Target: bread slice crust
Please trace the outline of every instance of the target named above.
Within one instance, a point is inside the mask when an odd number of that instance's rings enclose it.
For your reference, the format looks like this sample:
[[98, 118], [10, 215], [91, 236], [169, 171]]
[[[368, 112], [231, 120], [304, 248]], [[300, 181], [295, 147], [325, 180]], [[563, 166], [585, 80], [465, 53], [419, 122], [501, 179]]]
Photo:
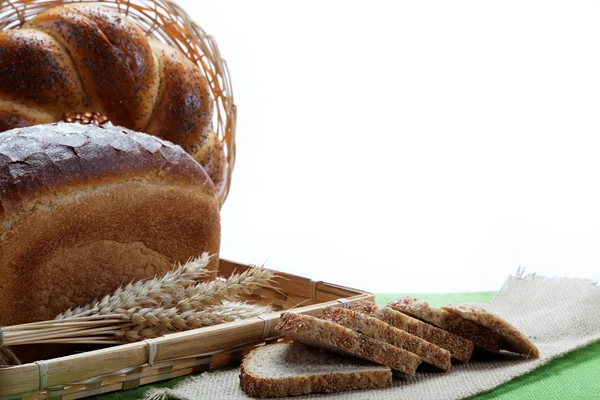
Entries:
[[319, 318], [328, 320], [377, 340], [385, 342], [408, 351], [419, 356], [423, 361], [444, 371], [450, 370], [451, 364], [451, 356], [450, 352], [405, 331], [394, 327], [381, 320], [353, 310], [336, 307], [330, 307], [323, 310]]
[[[240, 383], [243, 391], [249, 396], [263, 398], [304, 395], [316, 393], [330, 393], [356, 390], [388, 388], [392, 386], [392, 373], [390, 368], [373, 364], [359, 359], [349, 358], [294, 342], [269, 345], [254, 349], [243, 360], [240, 371]], [[263, 362], [267, 365], [264, 371], [259, 370]]]
[[352, 304], [350, 309], [363, 313], [381, 320], [393, 326], [423, 339], [449, 351], [454, 358], [463, 362], [468, 362], [474, 350], [474, 345], [472, 341], [453, 334], [399, 312], [388, 307], [380, 306], [368, 301], [361, 300]]
[[500, 348], [501, 337], [495, 332], [481, 325], [476, 324], [468, 320], [446, 311], [444, 309], [432, 307], [426, 302], [412, 297], [402, 297], [389, 303], [388, 307], [433, 325], [467, 339], [471, 340], [476, 346], [495, 353], [499, 352]]
[[283, 313], [276, 329], [280, 334], [288, 336], [299, 342], [312, 346], [365, 359], [391, 368], [409, 376], [413, 376], [422, 360], [417, 355], [383, 342], [374, 339], [337, 324], [311, 316], [291, 313]]

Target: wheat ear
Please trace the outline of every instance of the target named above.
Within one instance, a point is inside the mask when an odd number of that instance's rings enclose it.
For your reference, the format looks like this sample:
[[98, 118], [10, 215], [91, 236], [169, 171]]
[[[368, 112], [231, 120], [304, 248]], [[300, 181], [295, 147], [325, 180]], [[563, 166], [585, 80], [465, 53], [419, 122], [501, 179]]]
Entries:
[[275, 277], [273, 272], [263, 268], [253, 267], [240, 274], [235, 274], [226, 279], [221, 278], [216, 281], [197, 283], [197, 279], [207, 276], [206, 268], [210, 258], [205, 252], [200, 258], [178, 266], [162, 277], [133, 283], [118, 289], [112, 294], [85, 306], [64, 312], [52, 321], [44, 321], [2, 328], [1, 332], [5, 345], [12, 345], [34, 343], [113, 343], [121, 341], [131, 341], [159, 336], [169, 333], [202, 327], [252, 317], [270, 312], [270, 307], [251, 305], [238, 301], [258, 289], [264, 287], [271, 287], [270, 281]]
[[263, 306], [253, 305], [242, 302], [225, 302], [222, 304], [213, 306], [204, 310], [194, 311], [186, 311], [182, 312], [175, 308], [163, 310], [141, 310], [131, 315], [131, 319], [135, 325], [133, 326], [117, 330], [114, 334], [117, 340], [130, 341], [137, 341], [145, 339], [158, 337], [169, 333], [199, 328], [258, 316], [266, 314], [272, 311], [271, 307], [267, 306]]
[[208, 274], [206, 268], [211, 258], [206, 252], [199, 257], [183, 264], [178, 264], [176, 268], [159, 278], [155, 277], [149, 280], [130, 283], [124, 287], [118, 288], [113, 294], [104, 296], [101, 300], [94, 301], [87, 305], [68, 310], [58, 315], [55, 319], [65, 319], [75, 317], [99, 314], [100, 315], [113, 314], [117, 312], [133, 308], [152, 307], [162, 303], [163, 297], [179, 292], [183, 292], [186, 286], [192, 285], [200, 279], [205, 278]]
[[197, 285], [187, 287], [183, 292], [176, 292], [165, 297], [163, 304], [178, 308], [183, 311], [193, 310], [219, 304], [223, 301], [233, 301], [238, 300], [250, 294], [259, 288], [271, 287], [271, 281], [274, 277], [274, 272], [265, 268], [257, 267], [253, 267], [240, 274], [235, 274], [226, 279], [220, 278], [214, 281], [198, 283]]

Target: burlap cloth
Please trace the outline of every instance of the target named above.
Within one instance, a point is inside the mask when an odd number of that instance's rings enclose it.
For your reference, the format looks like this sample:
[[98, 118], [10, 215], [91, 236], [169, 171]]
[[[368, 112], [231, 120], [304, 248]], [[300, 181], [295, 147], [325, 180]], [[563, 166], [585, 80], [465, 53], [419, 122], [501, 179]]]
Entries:
[[[518, 376], [526, 373], [570, 351], [584, 346], [600, 339], [600, 288], [592, 281], [568, 278], [546, 278], [531, 275], [524, 277], [510, 277], [495, 297], [485, 308], [503, 317], [527, 334], [540, 349], [541, 358], [526, 360], [506, 353], [498, 356], [493, 360], [473, 360], [467, 364], [454, 364], [449, 373], [418, 373], [414, 378], [395, 378], [393, 388], [380, 390], [349, 392], [332, 395], [312, 395], [299, 398], [375, 400], [401, 399], [459, 399], [492, 389]], [[147, 394], [146, 400], [171, 399], [248, 399], [239, 387], [239, 368], [225, 371], [209, 372], [186, 379], [172, 389], [154, 389]]]

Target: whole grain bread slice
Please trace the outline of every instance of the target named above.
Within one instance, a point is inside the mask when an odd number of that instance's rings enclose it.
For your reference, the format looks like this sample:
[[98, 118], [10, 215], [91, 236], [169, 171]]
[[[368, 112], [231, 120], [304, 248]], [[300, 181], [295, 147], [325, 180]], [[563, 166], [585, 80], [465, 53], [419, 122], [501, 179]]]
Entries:
[[447, 306], [442, 308], [445, 310], [460, 317], [491, 329], [502, 337], [501, 348], [524, 355], [528, 357], [539, 358], [539, 351], [532, 341], [515, 327], [504, 319], [480, 307], [465, 305], [458, 305], [456, 306]]
[[363, 313], [381, 320], [397, 328], [419, 337], [449, 351], [453, 357], [462, 362], [467, 362], [470, 358], [474, 349], [474, 345], [472, 341], [461, 337], [411, 317], [405, 314], [387, 307], [377, 305], [371, 302], [362, 300], [352, 304], [350, 309]]
[[451, 366], [451, 356], [450, 352], [405, 331], [394, 327], [381, 320], [353, 310], [335, 307], [329, 307], [322, 311], [320, 318], [331, 321], [372, 338], [388, 343], [408, 351], [417, 355], [425, 362], [446, 372]]
[[378, 365], [355, 358], [349, 358], [294, 342], [294, 343], [280, 343], [257, 348], [250, 352], [243, 360], [240, 371], [240, 383], [243, 390], [247, 395], [260, 398], [293, 396], [317, 393], [329, 393], [353, 390], [387, 388], [392, 386], [392, 373], [390, 368]]
[[296, 314], [287, 312], [281, 315], [279, 323], [276, 328], [278, 332], [304, 344], [332, 351], [351, 355], [384, 365], [412, 377], [421, 361], [417, 355], [384, 342], [379, 341], [332, 322], [306, 315]]
[[499, 352], [500, 348], [501, 337], [495, 332], [486, 327], [479, 325], [452, 313], [448, 312], [441, 308], [435, 308], [430, 306], [427, 302], [411, 297], [402, 297], [389, 303], [388, 307], [433, 325], [467, 339], [471, 340], [476, 346], [495, 353]]

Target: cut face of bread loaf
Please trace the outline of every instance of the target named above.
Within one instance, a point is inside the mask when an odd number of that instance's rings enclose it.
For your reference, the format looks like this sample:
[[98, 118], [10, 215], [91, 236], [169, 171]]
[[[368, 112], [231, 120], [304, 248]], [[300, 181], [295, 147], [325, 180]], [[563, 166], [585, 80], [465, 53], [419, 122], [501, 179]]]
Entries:
[[472, 341], [476, 346], [495, 353], [499, 352], [501, 339], [497, 333], [487, 328], [460, 317], [443, 309], [431, 307], [427, 302], [411, 297], [402, 297], [388, 304], [388, 307], [406, 314], [431, 324]]
[[453, 357], [462, 362], [467, 362], [470, 358], [474, 350], [474, 346], [473, 342], [406, 315], [400, 312], [387, 307], [379, 306], [371, 302], [365, 301], [359, 301], [352, 304], [350, 309], [360, 312], [379, 319], [397, 328], [405, 331], [421, 338], [449, 351]]
[[378, 319], [356, 311], [348, 309], [330, 307], [323, 310], [320, 316], [321, 319], [328, 320], [363, 334], [367, 336], [390, 344], [408, 351], [417, 355], [425, 362], [445, 371], [451, 368], [451, 356], [450, 352], [409, 333], [403, 330], [394, 327]]
[[12, 130], [0, 134], [0, 303], [2, 307], [0, 326], [53, 318], [67, 308], [87, 303], [131, 281], [163, 274], [171, 269], [174, 262], [184, 262], [205, 252], [215, 255], [209, 268], [216, 271], [220, 241], [220, 217], [213, 184], [203, 168], [178, 146], [152, 136], [116, 127], [99, 128], [92, 125], [66, 124], [50, 124]]
[[379, 341], [332, 322], [305, 315], [289, 313], [283, 313], [276, 329], [280, 334], [285, 335], [307, 345], [362, 358], [386, 366], [410, 376], [414, 375], [421, 360], [417, 355], [384, 342]]
[[279, 343], [262, 347], [255, 349], [245, 357], [240, 370], [240, 379], [241, 387], [247, 395], [260, 398], [294, 396], [316, 393], [331, 393], [351, 390], [387, 388], [392, 386], [392, 371], [388, 368], [353, 358], [349, 358], [294, 342], [290, 344]]

